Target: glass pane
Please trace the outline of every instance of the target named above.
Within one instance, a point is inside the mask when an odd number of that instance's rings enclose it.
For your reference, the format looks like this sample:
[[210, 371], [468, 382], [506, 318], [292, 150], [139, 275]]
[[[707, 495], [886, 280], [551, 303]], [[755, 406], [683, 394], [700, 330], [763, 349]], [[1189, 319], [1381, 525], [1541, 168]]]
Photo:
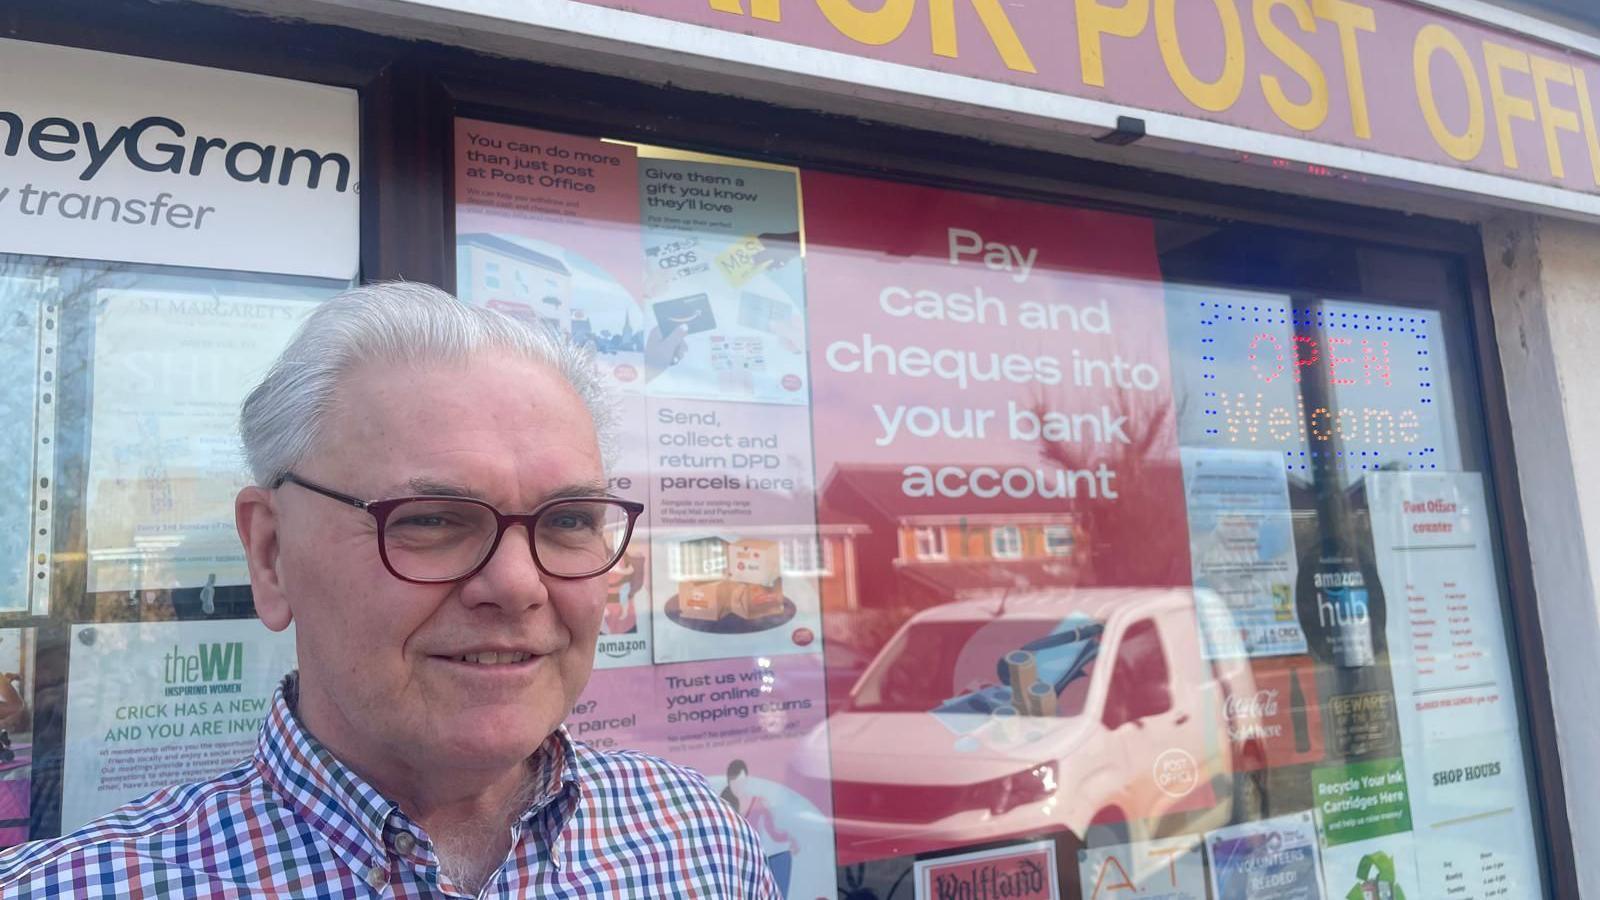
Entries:
[[[7, 589], [0, 604], [0, 772], [0, 845], [56, 835], [160, 786], [215, 775], [249, 753], [268, 698], [281, 675], [293, 667], [293, 635], [271, 633], [255, 621], [241, 547], [233, 525], [233, 495], [250, 480], [237, 442], [239, 403], [308, 312], [342, 286], [338, 282], [108, 263], [0, 255], [0, 305], [8, 328], [0, 351], [8, 362], [4, 399], [12, 424], [3, 455], [11, 547], [0, 561]], [[204, 694], [224, 702], [203, 740], [189, 733], [195, 719], [170, 704]], [[154, 689], [142, 678], [107, 679], [106, 672], [170, 671], [168, 687]], [[166, 690], [165, 715], [141, 720], [142, 700]], [[228, 694], [213, 696], [209, 677]], [[253, 664], [233, 671], [246, 653]]]
[[[541, 319], [594, 346], [626, 412], [622, 470], [632, 486], [651, 485], [628, 650], [602, 657], [572, 726], [700, 769], [755, 826], [788, 897], [909, 897], [1037, 871], [1060, 897], [1326, 897], [1541, 896], [1542, 874], [1494, 516], [1460, 259], [1286, 230], [1097, 211], [459, 120], [459, 151], [592, 161], [578, 193], [497, 181], [481, 167], [461, 185], [457, 254], [462, 299]], [[544, 286], [531, 302], [488, 282], [491, 261]]]

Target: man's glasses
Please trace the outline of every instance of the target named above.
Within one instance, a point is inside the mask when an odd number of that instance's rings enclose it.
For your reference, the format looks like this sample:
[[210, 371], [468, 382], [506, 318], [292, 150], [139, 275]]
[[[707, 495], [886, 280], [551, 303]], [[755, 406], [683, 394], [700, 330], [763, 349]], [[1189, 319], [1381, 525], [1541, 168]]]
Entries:
[[605, 497], [556, 498], [525, 514], [503, 514], [486, 502], [468, 498], [417, 496], [367, 501], [338, 492], [286, 473], [273, 486], [274, 490], [288, 482], [370, 513], [376, 521], [380, 557], [393, 576], [408, 582], [430, 584], [463, 581], [479, 573], [488, 563], [507, 529], [519, 523], [528, 530], [534, 563], [546, 576], [573, 580], [594, 577], [612, 568], [623, 554], [644, 504]]

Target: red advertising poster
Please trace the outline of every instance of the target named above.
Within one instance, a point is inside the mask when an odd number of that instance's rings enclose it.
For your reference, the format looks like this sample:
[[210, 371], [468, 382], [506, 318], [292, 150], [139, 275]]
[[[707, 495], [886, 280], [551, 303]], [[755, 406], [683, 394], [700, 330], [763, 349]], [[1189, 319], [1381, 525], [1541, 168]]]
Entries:
[[[820, 529], [853, 534], [856, 577], [843, 594], [824, 596], [824, 639], [840, 863], [948, 848], [1118, 818], [1141, 819], [1201, 807], [1212, 800], [1209, 777], [1227, 769], [1222, 713], [1229, 690], [1202, 660], [1191, 593], [1188, 540], [1153, 226], [1148, 220], [915, 186], [808, 173], [804, 177], [810, 350]], [[1093, 753], [1113, 758], [1120, 797], [1100, 796], [1078, 784]]]
[[641, 378], [646, 322], [642, 303], [644, 272], [641, 244], [638, 160], [633, 146], [461, 118], [456, 124], [457, 286], [461, 300], [555, 326], [579, 340], [594, 344], [608, 372], [625, 385]]
[[1232, 743], [1236, 771], [1248, 771], [1317, 762], [1324, 760], [1324, 733], [1314, 665], [1310, 657], [1296, 656], [1257, 661], [1253, 664], [1253, 691], [1229, 694], [1226, 703], [1227, 733]]

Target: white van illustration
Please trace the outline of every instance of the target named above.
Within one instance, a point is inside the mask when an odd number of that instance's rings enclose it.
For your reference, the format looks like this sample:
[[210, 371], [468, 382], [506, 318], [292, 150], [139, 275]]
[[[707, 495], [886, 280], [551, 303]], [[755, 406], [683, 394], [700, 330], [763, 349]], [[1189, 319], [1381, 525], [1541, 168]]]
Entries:
[[1068, 830], [1091, 846], [1106, 846], [1226, 825], [1234, 807], [1236, 759], [1261, 750], [1231, 741], [1225, 716], [1231, 699], [1255, 696], [1248, 661], [1203, 659], [1192, 590], [1110, 588], [1002, 592], [931, 608], [909, 618], [865, 670], [844, 704], [808, 737], [810, 745], [796, 757], [801, 776], [824, 777], [818, 760], [830, 760], [840, 864]]

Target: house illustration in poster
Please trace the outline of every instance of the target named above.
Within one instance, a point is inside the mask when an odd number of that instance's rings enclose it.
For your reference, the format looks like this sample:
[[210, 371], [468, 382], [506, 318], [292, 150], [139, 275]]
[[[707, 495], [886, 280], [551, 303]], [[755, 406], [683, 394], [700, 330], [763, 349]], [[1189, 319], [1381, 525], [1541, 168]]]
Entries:
[[628, 291], [603, 270], [579, 256], [548, 243], [488, 233], [468, 233], [457, 236], [457, 266], [460, 296], [464, 301], [551, 326], [602, 355], [642, 352], [645, 338], [644, 315]]
[[478, 304], [522, 318], [563, 321], [567, 316], [572, 294], [572, 272], [566, 264], [555, 257], [492, 234], [474, 233], [459, 236], [457, 243], [457, 273], [462, 286]]

